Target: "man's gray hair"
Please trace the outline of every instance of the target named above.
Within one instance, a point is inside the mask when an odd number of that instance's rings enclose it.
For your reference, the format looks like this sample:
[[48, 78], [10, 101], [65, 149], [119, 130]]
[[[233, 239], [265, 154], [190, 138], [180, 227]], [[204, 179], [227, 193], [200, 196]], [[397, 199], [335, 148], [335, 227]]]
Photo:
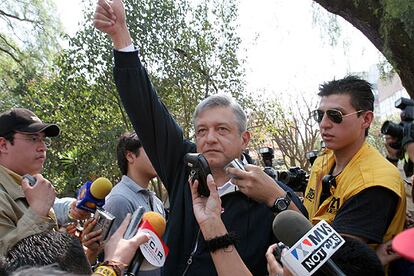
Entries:
[[208, 109], [223, 107], [230, 107], [235, 115], [239, 130], [240, 134], [241, 133], [247, 130], [247, 118], [245, 113], [239, 103], [232, 97], [226, 94], [219, 93], [221, 94], [215, 94], [208, 97], [202, 101], [198, 104], [193, 115], [193, 121], [194, 127], [199, 114]]

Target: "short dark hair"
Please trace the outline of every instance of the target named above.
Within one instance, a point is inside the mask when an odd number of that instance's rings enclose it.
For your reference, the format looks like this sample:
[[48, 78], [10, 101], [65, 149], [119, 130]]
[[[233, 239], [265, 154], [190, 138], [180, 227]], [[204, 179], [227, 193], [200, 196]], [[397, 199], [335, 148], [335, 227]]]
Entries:
[[50, 230], [29, 236], [21, 240], [8, 251], [6, 255], [6, 271], [11, 272], [26, 266], [36, 267], [54, 264], [62, 270], [78, 274], [90, 274], [91, 270], [90, 265], [85, 254], [83, 247], [78, 238], [72, 236], [68, 234]]
[[11, 132], [9, 132], [3, 135], [2, 137], [3, 137], [13, 145], [14, 143], [14, 138], [15, 132], [13, 131]]
[[318, 95], [322, 97], [337, 94], [346, 94], [351, 96], [351, 105], [357, 110], [367, 110], [374, 111], [374, 95], [372, 91], [372, 85], [368, 82], [358, 77], [359, 76], [349, 75], [342, 79], [326, 82], [320, 85]]
[[137, 156], [139, 156], [139, 150], [142, 145], [140, 140], [135, 132], [127, 132], [123, 134], [122, 134], [118, 140], [117, 149], [117, 156], [118, 166], [120, 170], [123, 175], [127, 175], [128, 171], [128, 162], [126, 158], [127, 153], [130, 152], [134, 153]]
[[[331, 258], [338, 267], [343, 271], [345, 275], [365, 275], [370, 276], [385, 275], [383, 266], [382, 265], [374, 250], [370, 248], [367, 244], [359, 240], [349, 237], [343, 236], [345, 243], [333, 254]], [[323, 274], [320, 268], [314, 275], [318, 276]]]
[[[321, 97], [333, 95], [337, 94], [341, 94], [350, 95], [351, 100], [351, 104], [357, 111], [361, 110], [366, 111], [374, 111], [374, 100], [375, 100], [371, 84], [357, 76], [349, 75], [342, 79], [329, 81], [324, 83], [320, 85], [318, 95]], [[366, 129], [365, 135], [368, 136], [368, 129]], [[360, 116], [359, 112], [356, 116]]]

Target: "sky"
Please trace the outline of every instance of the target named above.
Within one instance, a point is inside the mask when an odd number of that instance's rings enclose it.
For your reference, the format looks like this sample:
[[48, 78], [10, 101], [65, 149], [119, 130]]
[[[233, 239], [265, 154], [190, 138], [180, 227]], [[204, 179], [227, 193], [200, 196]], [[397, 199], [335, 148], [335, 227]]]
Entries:
[[[246, 58], [246, 91], [266, 95], [266, 97], [291, 98], [304, 95], [308, 98], [317, 99], [316, 95], [319, 84], [325, 81], [341, 78], [349, 73], [368, 71], [370, 67], [379, 62], [381, 55], [367, 38], [363, 36], [361, 32], [340, 17], [343, 41], [335, 47], [330, 46], [327, 35], [324, 36], [319, 25], [314, 24], [312, 20], [313, 12], [311, 4], [313, 0], [239, 0], [239, 34], [242, 40], [240, 56]], [[68, 34], [74, 34], [78, 28], [78, 19], [83, 18], [80, 14], [82, 9], [81, 0], [55, 0], [63, 24]], [[341, 47], [344, 43], [347, 47]]]

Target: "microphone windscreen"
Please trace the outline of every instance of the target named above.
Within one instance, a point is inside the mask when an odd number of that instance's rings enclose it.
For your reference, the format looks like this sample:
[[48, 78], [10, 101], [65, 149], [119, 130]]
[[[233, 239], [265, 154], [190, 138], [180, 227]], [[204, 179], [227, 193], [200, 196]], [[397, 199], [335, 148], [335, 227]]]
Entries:
[[161, 237], [162, 237], [165, 231], [166, 226], [166, 222], [164, 217], [160, 214], [156, 212], [150, 211], [151, 212], [147, 212], [142, 216], [142, 220], [145, 220], [149, 222], [154, 229], [160, 238]]
[[282, 242], [286, 245], [290, 247], [292, 246], [301, 238], [314, 226], [309, 222], [307, 218], [298, 212], [291, 210], [285, 210], [276, 216], [273, 222], [273, 232], [275, 236], [278, 240]]
[[103, 177], [99, 177], [91, 184], [90, 188], [90, 192], [93, 197], [97, 199], [104, 199], [110, 192], [112, 188], [112, 183], [107, 178]]

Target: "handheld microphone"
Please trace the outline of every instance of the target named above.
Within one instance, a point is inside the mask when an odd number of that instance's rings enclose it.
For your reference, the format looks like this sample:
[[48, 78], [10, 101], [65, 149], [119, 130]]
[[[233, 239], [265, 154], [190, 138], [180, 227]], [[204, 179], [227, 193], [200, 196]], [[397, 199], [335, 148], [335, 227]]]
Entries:
[[135, 211], [131, 220], [132, 226], [128, 226], [127, 230], [124, 235], [128, 233], [128, 237], [132, 237], [132, 233], [135, 234], [139, 229], [151, 235], [150, 236], [150, 240], [146, 243], [142, 244], [131, 262], [125, 275], [132, 276], [138, 275], [139, 270], [143, 262], [144, 258], [151, 264], [157, 267], [161, 267], [164, 263], [168, 252], [167, 246], [162, 242], [161, 238], [165, 231], [166, 225], [166, 221], [162, 215], [156, 212], [147, 212], [142, 215], [143, 211], [140, 208]]
[[95, 212], [97, 207], [102, 207], [105, 203], [105, 197], [108, 195], [112, 188], [112, 183], [108, 179], [103, 177], [98, 177], [94, 182], [88, 181], [84, 184], [83, 184], [79, 190], [77, 200], [77, 208], [85, 210], [91, 212]]
[[301, 214], [295, 211], [290, 210], [286, 210], [277, 215], [273, 222], [273, 232], [277, 239], [291, 248], [282, 256], [282, 260], [290, 270], [299, 275], [311, 275], [319, 269], [326, 275], [333, 275], [346, 276], [342, 271], [330, 258], [345, 242], [341, 236], [325, 221], [321, 221], [314, 226]]

